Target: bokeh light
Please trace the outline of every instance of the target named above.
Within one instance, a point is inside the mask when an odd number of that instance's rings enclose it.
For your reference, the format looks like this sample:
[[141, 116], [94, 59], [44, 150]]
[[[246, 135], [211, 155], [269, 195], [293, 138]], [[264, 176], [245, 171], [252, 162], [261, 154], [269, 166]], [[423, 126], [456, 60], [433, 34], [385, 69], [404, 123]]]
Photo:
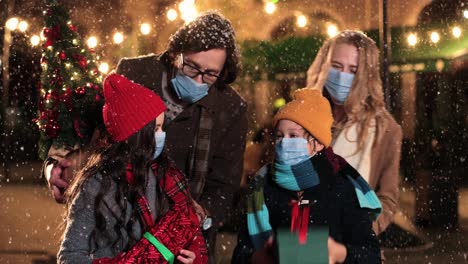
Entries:
[[297, 22], [296, 20], [297, 26], [302, 28], [306, 26], [307, 24], [307, 18], [303, 15], [301, 15], [297, 17]]
[[93, 49], [97, 46], [98, 42], [97, 38], [93, 36], [92, 36], [88, 38], [87, 43], [88, 47], [92, 49]]
[[142, 25], [141, 23], [140, 30], [143, 35], [148, 35], [151, 31], [151, 26], [147, 23], [143, 23]]
[[276, 4], [272, 2], [268, 2], [267, 4], [266, 2], [264, 9], [267, 14], [273, 14], [276, 10], [277, 9]]
[[18, 18], [14, 17], [12, 18], [11, 18], [7, 20], [5, 25], [8, 29], [12, 31], [16, 30], [16, 29], [18, 26], [19, 21]]
[[411, 33], [410, 35], [409, 33], [407, 40], [409, 45], [411, 46], [415, 46], [417, 44], [418, 40], [417, 35], [415, 33]]

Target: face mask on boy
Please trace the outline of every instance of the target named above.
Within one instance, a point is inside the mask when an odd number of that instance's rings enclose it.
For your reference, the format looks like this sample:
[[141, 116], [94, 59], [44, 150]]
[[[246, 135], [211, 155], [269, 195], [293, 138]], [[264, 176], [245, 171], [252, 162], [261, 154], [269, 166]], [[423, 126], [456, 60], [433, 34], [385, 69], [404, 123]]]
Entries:
[[161, 154], [164, 147], [166, 133], [162, 131], [158, 131], [154, 133], [155, 141], [155, 150], [153, 155], [153, 159], [155, 159]]
[[294, 165], [304, 161], [311, 158], [307, 146], [308, 143], [306, 139], [302, 138], [284, 138], [280, 140], [282, 141], [277, 142], [275, 147], [276, 155], [276, 162], [281, 164], [288, 165]]
[[198, 101], [207, 95], [209, 89], [209, 85], [205, 83], [198, 83], [191, 78], [187, 76], [180, 72], [171, 80], [171, 81], [178, 97], [182, 100], [189, 103], [193, 103]]
[[351, 90], [354, 77], [354, 74], [339, 71], [331, 67], [327, 79], [325, 83], [325, 87], [330, 95], [334, 100], [340, 104], [343, 104], [347, 98]]

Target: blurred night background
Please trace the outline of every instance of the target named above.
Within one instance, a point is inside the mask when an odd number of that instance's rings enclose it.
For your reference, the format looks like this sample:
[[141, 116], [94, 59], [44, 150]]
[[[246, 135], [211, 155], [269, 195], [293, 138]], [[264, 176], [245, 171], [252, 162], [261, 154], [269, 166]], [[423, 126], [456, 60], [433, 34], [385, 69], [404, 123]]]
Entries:
[[[393, 248], [386, 256], [389, 263], [468, 263], [468, 182], [467, 177], [468, 115], [468, 0], [282, 0], [278, 1], [262, 0], [186, 0], [182, 1], [156, 0], [130, 0], [76, 1], [66, 0], [58, 2], [69, 10], [71, 20], [83, 42], [93, 51], [100, 72], [103, 76], [115, 67], [120, 58], [162, 52], [165, 48], [169, 37], [179, 27], [202, 11], [216, 9], [230, 19], [235, 29], [242, 54], [243, 72], [234, 85], [249, 104], [249, 140], [260, 129], [268, 124], [275, 110], [290, 99], [292, 91], [305, 86], [306, 71], [324, 41], [343, 29], [359, 29], [374, 39], [382, 49], [381, 56], [387, 54], [387, 64], [383, 64], [386, 100], [387, 106], [403, 130], [402, 154], [400, 166], [400, 204], [402, 211], [398, 217], [408, 224], [407, 228], [419, 234], [430, 242], [424, 247]], [[39, 85], [42, 71], [41, 58], [43, 53], [44, 1], [0, 0], [0, 63], [2, 70], [0, 74], [0, 215], [0, 263], [54, 263], [60, 237], [58, 226], [62, 221], [63, 206], [55, 203], [48, 192], [46, 180], [40, 178], [42, 161], [38, 157], [39, 130], [33, 120], [38, 114]], [[227, 264], [235, 241], [234, 234], [227, 232], [217, 247], [223, 256], [220, 261]], [[384, 38], [389, 48], [384, 51], [382, 43]]]

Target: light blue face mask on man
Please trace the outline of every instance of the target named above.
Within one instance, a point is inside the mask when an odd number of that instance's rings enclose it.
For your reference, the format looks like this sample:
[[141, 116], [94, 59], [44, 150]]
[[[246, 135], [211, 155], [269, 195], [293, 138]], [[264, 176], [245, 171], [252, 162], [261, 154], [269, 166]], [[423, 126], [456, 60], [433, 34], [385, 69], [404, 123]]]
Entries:
[[280, 164], [289, 165], [294, 165], [309, 159], [311, 158], [307, 146], [308, 143], [306, 139], [302, 138], [284, 138], [280, 140], [282, 141], [277, 142], [275, 147], [276, 157], [276, 162]]
[[162, 153], [164, 146], [165, 142], [166, 132], [156, 132], [154, 133], [155, 143], [155, 150], [153, 155], [153, 159], [156, 159]]
[[178, 97], [182, 100], [189, 103], [193, 103], [198, 101], [207, 95], [210, 86], [205, 83], [198, 83], [191, 78], [187, 76], [180, 72], [178, 72], [175, 78], [174, 77], [171, 81]]
[[343, 104], [349, 95], [353, 84], [354, 74], [339, 71], [331, 67], [326, 81], [325, 86], [331, 97], [339, 104]]

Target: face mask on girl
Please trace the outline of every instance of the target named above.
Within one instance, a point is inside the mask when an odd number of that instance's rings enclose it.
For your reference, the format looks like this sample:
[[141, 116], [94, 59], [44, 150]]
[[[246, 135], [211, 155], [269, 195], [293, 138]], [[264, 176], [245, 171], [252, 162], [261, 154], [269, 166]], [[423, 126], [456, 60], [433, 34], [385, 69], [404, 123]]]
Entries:
[[351, 90], [354, 77], [354, 74], [343, 72], [337, 70], [332, 67], [329, 72], [328, 77], [325, 83], [325, 87], [332, 98], [339, 104], [343, 104], [347, 98]]
[[155, 141], [155, 148], [153, 156], [153, 159], [155, 159], [161, 154], [164, 147], [166, 133], [162, 131], [157, 131], [154, 133]]
[[308, 143], [306, 139], [302, 138], [282, 138], [281, 141], [277, 142], [275, 147], [276, 155], [276, 162], [280, 164], [289, 165], [294, 165], [309, 159], [311, 158], [307, 146]]
[[193, 103], [198, 101], [207, 95], [209, 89], [209, 85], [205, 83], [198, 83], [191, 78], [187, 76], [180, 72], [178, 72], [175, 78], [174, 77], [171, 81], [178, 97], [182, 100], [189, 103]]

